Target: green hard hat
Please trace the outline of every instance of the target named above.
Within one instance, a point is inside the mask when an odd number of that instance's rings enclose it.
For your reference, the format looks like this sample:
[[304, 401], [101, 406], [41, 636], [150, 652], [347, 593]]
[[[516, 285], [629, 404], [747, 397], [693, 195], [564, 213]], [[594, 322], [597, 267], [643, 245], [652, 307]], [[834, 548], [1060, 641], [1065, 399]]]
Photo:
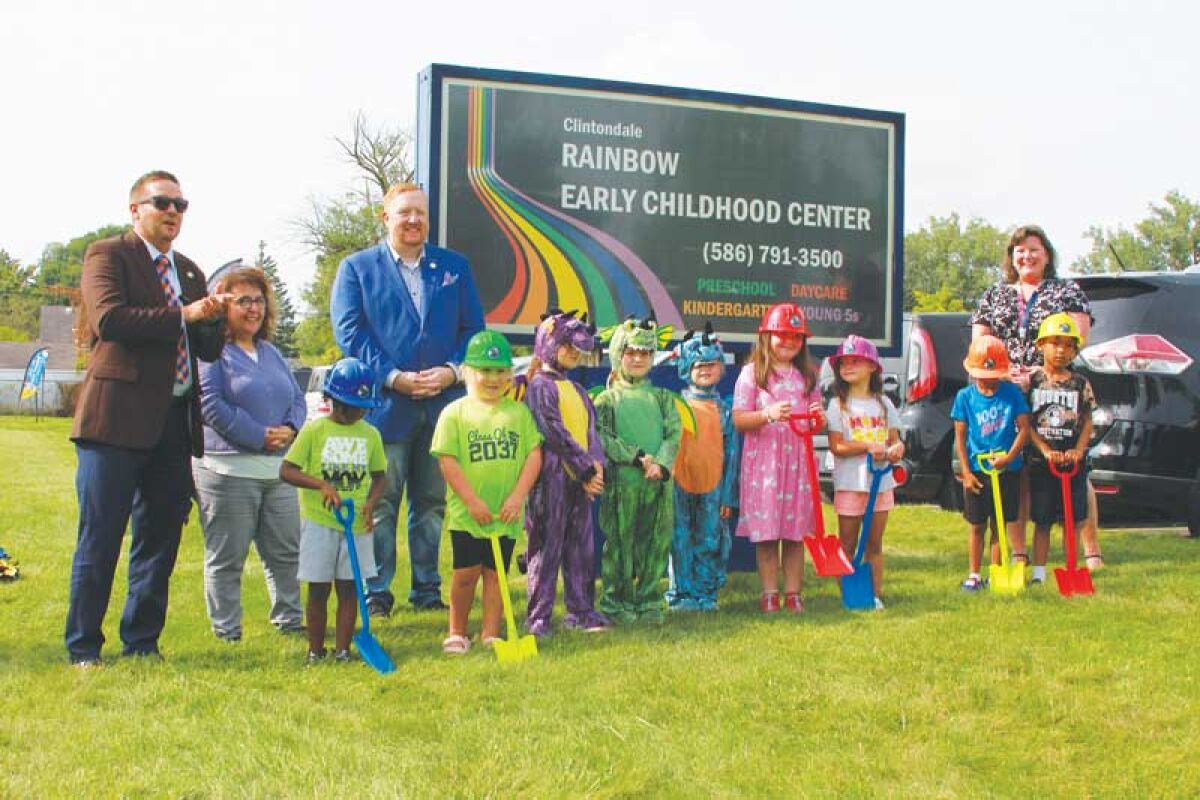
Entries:
[[471, 367], [481, 369], [510, 369], [513, 364], [511, 347], [506, 338], [501, 334], [494, 331], [484, 330], [476, 334], [469, 340], [466, 350], [464, 364]]

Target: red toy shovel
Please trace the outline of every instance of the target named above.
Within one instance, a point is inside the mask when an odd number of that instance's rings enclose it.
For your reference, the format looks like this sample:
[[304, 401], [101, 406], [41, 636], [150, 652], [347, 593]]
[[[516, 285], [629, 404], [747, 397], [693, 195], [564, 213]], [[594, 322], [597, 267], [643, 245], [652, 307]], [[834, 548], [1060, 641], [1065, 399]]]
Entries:
[[1052, 462], [1048, 464], [1051, 473], [1060, 478], [1063, 503], [1064, 548], [1066, 556], [1066, 568], [1056, 568], [1054, 572], [1060, 593], [1066, 598], [1076, 594], [1087, 595], [1094, 595], [1094, 588], [1092, 578], [1087, 567], [1077, 567], [1077, 552], [1075, 522], [1070, 483], [1072, 477], [1078, 472], [1079, 463], [1074, 461], [1068, 469], [1061, 469]]
[[804, 539], [805, 544], [812, 558], [817, 575], [824, 577], [840, 577], [853, 574], [854, 568], [836, 536], [826, 534], [819, 484], [819, 475], [812, 440], [820, 416], [813, 413], [792, 413], [788, 419], [789, 426], [795, 434], [805, 440], [812, 499], [816, 525], [815, 534]]

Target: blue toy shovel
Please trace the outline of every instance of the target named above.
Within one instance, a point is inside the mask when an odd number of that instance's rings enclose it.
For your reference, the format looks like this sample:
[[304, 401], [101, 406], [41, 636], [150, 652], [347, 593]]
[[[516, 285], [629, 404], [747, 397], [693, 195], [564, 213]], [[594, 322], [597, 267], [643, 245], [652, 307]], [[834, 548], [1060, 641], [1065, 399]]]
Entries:
[[340, 507], [335, 509], [335, 516], [342, 525], [353, 574], [361, 621], [361, 630], [353, 635], [353, 640], [364, 661], [382, 675], [391, 674], [397, 670], [393, 661], [370, 631], [365, 591], [354, 539], [353, 525], [355, 511], [353, 499], [344, 499]]
[[877, 469], [873, 457], [867, 454], [867, 463], [872, 479], [868, 499], [854, 556], [852, 560], [853, 573], [841, 577], [842, 598], [844, 607], [849, 610], [873, 610], [875, 606], [874, 601], [873, 572], [871, 564], [864, 560], [866, 544], [868, 540], [879, 490], [884, 476], [890, 472], [895, 471], [898, 477], [898, 482], [903, 483], [904, 472], [901, 467], [886, 462]]

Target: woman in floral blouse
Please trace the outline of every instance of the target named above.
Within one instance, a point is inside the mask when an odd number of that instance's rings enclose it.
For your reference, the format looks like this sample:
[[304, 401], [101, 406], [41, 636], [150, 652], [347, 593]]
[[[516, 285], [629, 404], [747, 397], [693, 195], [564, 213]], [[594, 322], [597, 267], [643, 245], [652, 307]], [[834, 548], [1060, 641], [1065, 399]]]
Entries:
[[[1005, 342], [1011, 361], [1010, 377], [1024, 392], [1028, 392], [1030, 371], [1043, 363], [1042, 353], [1036, 347], [1037, 332], [1042, 321], [1051, 314], [1065, 312], [1072, 316], [1086, 342], [1092, 320], [1090, 303], [1075, 281], [1056, 277], [1056, 252], [1043, 229], [1035, 225], [1024, 225], [1016, 229], [1010, 237], [1002, 266], [1004, 278], [985, 292], [971, 318], [973, 339], [988, 334], [996, 336]], [[1094, 571], [1103, 565], [1097, 537], [1097, 512], [1094, 492], [1089, 485], [1088, 500], [1088, 521], [1082, 530], [1088, 567]], [[1022, 479], [1022, 521], [1028, 517], [1027, 482]]]
[[1056, 277], [1056, 252], [1043, 230], [1034, 224], [1018, 227], [1009, 239], [1003, 264], [1003, 279], [985, 292], [971, 318], [973, 339], [986, 334], [997, 336], [1006, 343], [1012, 366], [1012, 380], [1024, 390], [1028, 389], [1028, 374], [1031, 368], [1042, 364], [1042, 357], [1036, 346], [1036, 335], [1042, 320], [1054, 313], [1065, 312], [1074, 317], [1086, 341], [1091, 321], [1090, 303], [1075, 281]]

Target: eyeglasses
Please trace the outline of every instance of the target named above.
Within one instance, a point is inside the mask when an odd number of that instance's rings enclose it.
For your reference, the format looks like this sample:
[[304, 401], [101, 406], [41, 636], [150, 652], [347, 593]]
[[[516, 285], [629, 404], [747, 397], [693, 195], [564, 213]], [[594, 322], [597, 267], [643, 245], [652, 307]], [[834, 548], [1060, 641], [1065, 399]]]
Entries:
[[186, 212], [189, 206], [189, 201], [181, 197], [172, 197], [157, 195], [138, 202], [137, 205], [148, 204], [153, 204], [154, 208], [161, 212], [165, 212], [173, 204], [177, 212], [181, 213]]
[[265, 296], [254, 296], [244, 295], [238, 297], [233, 301], [239, 308], [248, 309], [257, 306], [265, 307], [267, 303]]

